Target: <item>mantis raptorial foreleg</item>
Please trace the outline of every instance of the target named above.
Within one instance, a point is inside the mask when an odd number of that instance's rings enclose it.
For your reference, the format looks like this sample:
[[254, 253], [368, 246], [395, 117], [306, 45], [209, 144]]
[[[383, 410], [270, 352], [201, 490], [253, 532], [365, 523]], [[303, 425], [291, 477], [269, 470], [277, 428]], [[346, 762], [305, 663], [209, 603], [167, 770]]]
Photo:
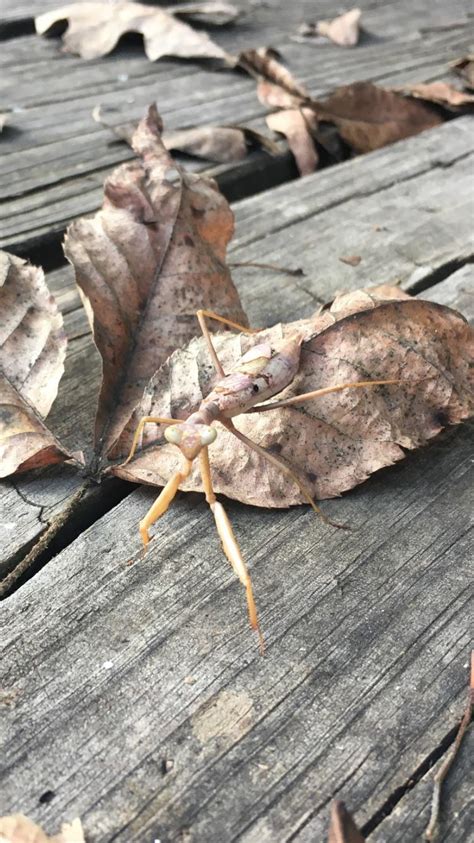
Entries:
[[258, 405], [251, 408], [246, 411], [248, 413], [260, 412], [297, 405], [318, 397], [345, 389], [350, 388], [367, 387], [400, 383], [401, 379], [392, 379], [390, 380], [379, 380], [351, 382], [329, 387], [298, 395], [292, 397], [264, 405]]
[[122, 465], [122, 467], [128, 464], [133, 457], [138, 445], [139, 439], [145, 424], [149, 423], [162, 424], [175, 424], [183, 422], [180, 420], [160, 417], [146, 416], [141, 419], [138, 424], [135, 431], [130, 452], [128, 456]]
[[260, 629], [250, 576], [247, 569], [227, 515], [221, 503], [217, 501], [213, 489], [209, 462], [208, 447], [202, 449], [200, 456], [201, 472], [206, 499], [212, 511], [223, 549], [235, 573], [245, 588], [247, 601], [249, 619], [251, 627], [258, 633], [260, 651], [263, 656], [265, 648], [264, 640]]
[[258, 333], [260, 329], [251, 329], [217, 314], [211, 311], [201, 309], [196, 312], [200, 327], [205, 340], [215, 368], [217, 372], [222, 378], [226, 375], [220, 362], [216, 352], [206, 323], [206, 319], [212, 319], [243, 333], [251, 334]]
[[266, 460], [278, 468], [289, 476], [297, 486], [312, 508], [326, 523], [332, 526], [343, 529], [350, 529], [345, 525], [339, 524], [333, 521], [326, 516], [315, 502], [310, 490], [305, 486], [293, 470], [284, 462], [247, 437], [236, 428], [230, 419], [224, 420], [221, 419], [221, 423], [234, 435], [248, 447], [253, 450]]
[[182, 470], [173, 474], [166, 484], [148, 512], [139, 524], [139, 531], [145, 548], [150, 540], [148, 531], [153, 524], [165, 513], [175, 496], [180, 485], [189, 475], [192, 465], [190, 461], [186, 460]]

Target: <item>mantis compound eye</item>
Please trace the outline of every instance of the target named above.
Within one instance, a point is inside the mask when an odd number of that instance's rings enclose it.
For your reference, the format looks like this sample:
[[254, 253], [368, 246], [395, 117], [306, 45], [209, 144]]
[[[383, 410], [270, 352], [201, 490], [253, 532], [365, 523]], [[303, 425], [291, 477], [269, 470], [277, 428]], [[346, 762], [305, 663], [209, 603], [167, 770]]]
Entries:
[[170, 426], [165, 429], [164, 434], [165, 439], [170, 443], [178, 445], [180, 444], [182, 437], [182, 432], [178, 426]]
[[201, 442], [204, 447], [214, 442], [217, 436], [217, 431], [214, 427], [206, 426], [201, 430], [200, 435]]

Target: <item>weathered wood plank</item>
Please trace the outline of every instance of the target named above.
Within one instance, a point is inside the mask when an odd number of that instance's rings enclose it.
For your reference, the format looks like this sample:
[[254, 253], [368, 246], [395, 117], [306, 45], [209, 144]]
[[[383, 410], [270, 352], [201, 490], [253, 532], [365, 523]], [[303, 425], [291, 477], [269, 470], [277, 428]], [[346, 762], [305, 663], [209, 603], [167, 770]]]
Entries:
[[[241, 591], [222, 559], [205, 504], [198, 496], [182, 496], [161, 523], [147, 556], [141, 559], [135, 525], [153, 497], [153, 490], [138, 490], [89, 530], [5, 602], [3, 610], [6, 686], [14, 699], [6, 715], [2, 810], [21, 810], [52, 828], [67, 816], [82, 815], [90, 843], [102, 841], [197, 840], [290, 841], [323, 839], [329, 798], [338, 790], [350, 803], [360, 823], [366, 822], [453, 726], [465, 696], [465, 664], [468, 645], [468, 526], [472, 511], [472, 464], [467, 455], [473, 438], [468, 427], [453, 432], [326, 508], [356, 528], [348, 534], [330, 530], [303, 508], [285, 512], [257, 511], [230, 502], [227, 507], [252, 568], [269, 649], [267, 659], [260, 659], [245, 626]], [[56, 793], [49, 805], [38, 800], [47, 789]], [[449, 278], [441, 294], [449, 296]]]

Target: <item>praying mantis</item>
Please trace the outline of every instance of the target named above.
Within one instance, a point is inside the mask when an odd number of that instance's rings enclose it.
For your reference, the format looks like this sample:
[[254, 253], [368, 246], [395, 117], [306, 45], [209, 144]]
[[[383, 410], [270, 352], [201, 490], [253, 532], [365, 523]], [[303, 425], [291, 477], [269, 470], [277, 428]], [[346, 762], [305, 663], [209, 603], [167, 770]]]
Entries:
[[213, 423], [218, 422], [249, 448], [274, 465], [291, 478], [314, 511], [332, 526], [341, 527], [325, 517], [313, 499], [311, 492], [288, 464], [253, 441], [235, 427], [233, 419], [242, 414], [266, 412], [303, 403], [327, 394], [350, 388], [361, 388], [398, 383], [398, 380], [382, 380], [360, 381], [338, 384], [270, 403], [262, 403], [277, 395], [291, 383], [298, 371], [302, 344], [306, 337], [304, 330], [298, 330], [271, 346], [268, 342], [257, 344], [241, 357], [229, 373], [225, 372], [214, 347], [206, 320], [214, 320], [234, 330], [248, 334], [258, 334], [259, 330], [246, 327], [208, 310], [198, 310], [196, 315], [218, 378], [210, 392], [201, 402], [199, 408], [184, 420], [151, 416], [145, 416], [139, 422], [135, 431], [130, 452], [123, 466], [130, 462], [136, 451], [144, 426], [151, 423], [165, 425], [164, 438], [179, 448], [182, 456], [182, 467], [172, 475], [139, 525], [139, 530], [145, 549], [150, 540], [149, 529], [167, 510], [175, 496], [181, 483], [189, 476], [194, 461], [198, 458], [206, 498], [213, 515], [224, 553], [245, 590], [250, 627], [257, 633], [261, 655], [265, 653], [265, 644], [260, 625], [250, 576], [224, 507], [216, 498], [212, 484], [209, 449], [219, 433]]

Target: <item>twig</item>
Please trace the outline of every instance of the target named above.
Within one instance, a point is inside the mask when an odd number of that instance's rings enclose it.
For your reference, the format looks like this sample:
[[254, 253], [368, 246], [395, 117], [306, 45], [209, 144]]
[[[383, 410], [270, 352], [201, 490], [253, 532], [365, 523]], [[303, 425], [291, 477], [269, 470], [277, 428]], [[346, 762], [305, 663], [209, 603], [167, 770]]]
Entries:
[[453, 745], [452, 749], [435, 775], [429, 824], [425, 831], [425, 839], [429, 841], [433, 840], [437, 830], [440, 807], [442, 785], [455, 759], [458, 752], [464, 736], [470, 724], [474, 702], [474, 651], [471, 652], [471, 677], [468, 701]]
[[52, 540], [66, 522], [92, 483], [88, 480], [75, 493], [70, 500], [65, 509], [52, 518], [48, 526], [31, 550], [8, 575], [4, 578], [0, 584], [0, 598], [6, 596], [12, 587], [24, 573], [25, 574], [38, 557], [49, 545]]
[[233, 268], [242, 267], [255, 267], [289, 275], [293, 277], [303, 277], [305, 274], [302, 268], [297, 268], [295, 269], [283, 267], [273, 264], [249, 261], [239, 262], [229, 263], [228, 266]]

